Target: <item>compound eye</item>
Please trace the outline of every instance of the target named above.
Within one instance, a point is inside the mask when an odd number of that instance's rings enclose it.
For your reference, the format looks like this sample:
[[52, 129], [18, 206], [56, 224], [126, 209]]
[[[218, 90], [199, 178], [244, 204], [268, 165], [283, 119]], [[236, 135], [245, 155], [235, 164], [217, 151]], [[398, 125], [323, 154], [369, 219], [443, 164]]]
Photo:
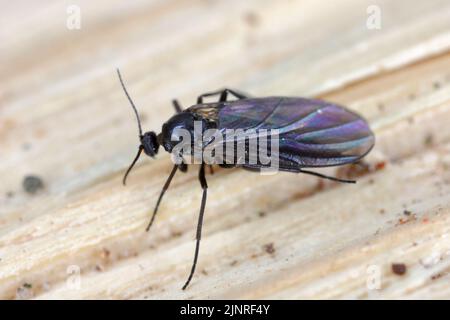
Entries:
[[158, 153], [159, 145], [158, 141], [157, 140], [156, 135], [153, 139], [153, 143], [152, 145], [154, 154], [157, 154]]

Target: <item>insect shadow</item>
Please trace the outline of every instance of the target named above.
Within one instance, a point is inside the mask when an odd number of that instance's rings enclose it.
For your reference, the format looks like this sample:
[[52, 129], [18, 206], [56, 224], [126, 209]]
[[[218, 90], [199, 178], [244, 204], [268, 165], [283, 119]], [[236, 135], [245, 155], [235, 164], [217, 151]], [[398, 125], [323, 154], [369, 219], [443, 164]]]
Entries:
[[[277, 129], [278, 134], [279, 148], [277, 153], [279, 170], [295, 173], [303, 173], [343, 183], [355, 183], [355, 181], [336, 178], [303, 169], [342, 165], [357, 162], [374, 147], [375, 138], [367, 123], [361, 116], [336, 104], [320, 100], [295, 97], [275, 97], [253, 98], [247, 95], [227, 88], [203, 94], [198, 97], [195, 105], [183, 110], [177, 100], [172, 101], [176, 113], [162, 125], [161, 133], [157, 134], [151, 131], [143, 133], [139, 114], [125, 86], [119, 70], [116, 70], [122, 87], [134, 111], [138, 125], [140, 144], [136, 155], [123, 178], [124, 185], [129, 174], [142, 152], [152, 158], [157, 154], [161, 144], [167, 152], [172, 153], [179, 141], [172, 141], [172, 134], [180, 128], [186, 130], [194, 137], [194, 121], [200, 121], [204, 130], [211, 129], [225, 130], [234, 129]], [[185, 290], [194, 275], [198, 259], [208, 187], [205, 175], [205, 161], [199, 167], [198, 178], [203, 191], [197, 225], [195, 253], [190, 273], [182, 289]], [[187, 163], [181, 162], [174, 165], [159, 195], [151, 218], [146, 230], [148, 231], [153, 223], [162, 199], [177, 171], [187, 172]], [[249, 162], [247, 157], [242, 163], [220, 163], [219, 166], [226, 168], [241, 167], [248, 170], [257, 171], [266, 168], [266, 164]], [[204, 98], [218, 96], [218, 102], [205, 103]], [[230, 102], [228, 96], [232, 96], [236, 99]], [[251, 153], [246, 144], [246, 154]], [[236, 155], [231, 157], [236, 161]]]

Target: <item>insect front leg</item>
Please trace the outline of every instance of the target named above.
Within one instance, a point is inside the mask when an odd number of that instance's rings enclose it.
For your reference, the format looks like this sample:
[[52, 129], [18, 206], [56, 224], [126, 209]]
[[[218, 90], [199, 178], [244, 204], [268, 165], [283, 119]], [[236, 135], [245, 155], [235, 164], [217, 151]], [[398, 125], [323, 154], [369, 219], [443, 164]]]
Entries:
[[201, 185], [203, 192], [201, 204], [198, 221], [197, 227], [196, 238], [196, 246], [195, 251], [194, 258], [191, 270], [187, 280], [182, 289], [185, 290], [189, 284], [194, 274], [198, 258], [201, 236], [203, 221], [204, 212], [206, 203], [207, 195], [207, 188], [208, 188], [206, 179], [205, 174], [205, 164], [201, 164], [199, 172], [199, 181]]
[[248, 96], [246, 95], [227, 88], [219, 90], [212, 92], [207, 93], [200, 95], [197, 99], [197, 104], [202, 104], [203, 102], [203, 98], [208, 97], [219, 95], [220, 95], [219, 100], [219, 102], [223, 102], [227, 101], [228, 94], [230, 94], [237, 98], [239, 100], [248, 98]]
[[175, 164], [171, 172], [164, 185], [162, 190], [161, 191], [155, 207], [150, 221], [146, 229], [146, 231], [149, 231], [150, 228], [153, 223], [159, 207], [161, 201], [164, 195], [170, 184], [172, 179], [174, 176], [176, 172], [179, 167], [179, 165]]

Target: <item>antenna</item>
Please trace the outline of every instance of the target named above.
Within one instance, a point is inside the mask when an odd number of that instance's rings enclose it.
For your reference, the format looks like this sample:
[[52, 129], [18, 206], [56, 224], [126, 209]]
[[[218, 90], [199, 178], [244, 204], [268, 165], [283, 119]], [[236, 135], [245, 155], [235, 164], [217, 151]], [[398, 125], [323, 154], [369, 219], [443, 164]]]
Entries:
[[143, 136], [142, 132], [141, 123], [138, 112], [130, 96], [127, 91], [121, 76], [121, 74], [118, 68], [117, 69], [117, 73], [122, 87], [135, 113], [137, 119], [139, 131], [139, 136], [141, 137]]
[[126, 182], [128, 174], [130, 173], [135, 164], [139, 158], [141, 154], [144, 149], [145, 148], [141, 145], [140, 145], [137, 153], [134, 159], [129, 167], [126, 172], [123, 178], [122, 182], [125, 187], [126, 183]]
[[141, 141], [141, 145], [140, 145], [137, 153], [135, 158], [126, 172], [123, 178], [123, 185], [127, 184], [126, 183], [126, 180], [128, 175], [139, 158], [144, 148], [142, 144], [142, 139], [143, 135], [142, 132], [141, 123], [138, 112], [130, 96], [127, 91], [121, 76], [121, 74], [118, 68], [117, 69], [117, 73], [122, 87], [134, 111], [136, 116], [139, 130], [139, 136]]

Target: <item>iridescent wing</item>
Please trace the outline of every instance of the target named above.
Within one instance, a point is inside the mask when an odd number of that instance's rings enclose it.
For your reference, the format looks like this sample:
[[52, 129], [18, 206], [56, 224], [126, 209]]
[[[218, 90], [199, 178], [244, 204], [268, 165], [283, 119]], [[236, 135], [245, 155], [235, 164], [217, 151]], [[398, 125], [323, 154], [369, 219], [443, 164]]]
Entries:
[[[367, 122], [360, 116], [338, 105], [316, 99], [280, 97], [246, 99], [225, 103], [218, 108], [218, 126], [219, 130], [234, 129], [277, 129], [279, 140], [279, 154], [280, 170], [295, 171], [299, 168], [334, 166], [355, 162], [367, 154], [374, 145], [374, 136]], [[243, 164], [244, 167], [256, 169], [258, 165]]]

